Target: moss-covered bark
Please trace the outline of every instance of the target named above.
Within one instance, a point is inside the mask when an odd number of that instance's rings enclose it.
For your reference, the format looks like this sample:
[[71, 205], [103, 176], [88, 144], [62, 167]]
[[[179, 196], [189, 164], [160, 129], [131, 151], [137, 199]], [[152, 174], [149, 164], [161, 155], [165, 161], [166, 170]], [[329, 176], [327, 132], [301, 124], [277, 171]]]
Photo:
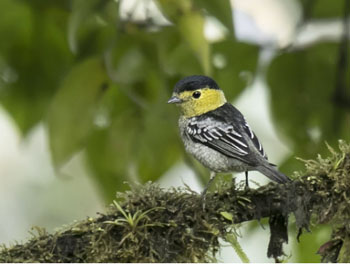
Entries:
[[305, 173], [295, 173], [296, 178], [293, 182], [283, 185], [271, 183], [257, 189], [241, 190], [233, 186], [222, 186], [214, 193], [208, 194], [204, 211], [203, 201], [199, 195], [188, 189], [163, 189], [152, 183], [119, 195], [121, 202], [112, 204], [107, 213], [78, 222], [63, 230], [52, 234], [40, 230], [39, 235], [22, 245], [16, 245], [9, 248], [4, 246], [0, 253], [0, 262], [203, 262], [212, 260], [211, 255], [219, 249], [219, 238], [225, 239], [236, 223], [269, 217], [271, 233], [270, 243], [266, 247], [270, 257], [279, 258], [282, 254], [282, 244], [288, 240], [287, 226], [289, 213], [293, 213], [296, 218], [296, 223], [300, 229], [308, 229], [311, 216], [316, 219], [316, 223], [329, 223], [333, 228], [333, 234], [330, 241], [321, 246], [319, 252], [325, 261], [349, 261], [350, 213], [350, 145], [341, 142], [339, 153], [330, 148], [331, 156], [324, 159], [319, 157], [315, 160], [304, 161], [306, 166]]

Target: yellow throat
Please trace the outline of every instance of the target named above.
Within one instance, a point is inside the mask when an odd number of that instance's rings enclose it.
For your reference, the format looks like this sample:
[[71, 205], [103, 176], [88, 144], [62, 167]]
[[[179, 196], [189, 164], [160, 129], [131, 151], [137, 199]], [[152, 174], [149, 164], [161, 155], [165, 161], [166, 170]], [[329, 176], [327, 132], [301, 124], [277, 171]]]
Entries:
[[226, 103], [226, 99], [222, 90], [206, 88], [195, 90], [201, 92], [201, 96], [197, 99], [192, 96], [195, 91], [184, 91], [176, 96], [184, 101], [179, 104], [182, 114], [187, 118], [201, 115], [205, 113], [216, 109]]

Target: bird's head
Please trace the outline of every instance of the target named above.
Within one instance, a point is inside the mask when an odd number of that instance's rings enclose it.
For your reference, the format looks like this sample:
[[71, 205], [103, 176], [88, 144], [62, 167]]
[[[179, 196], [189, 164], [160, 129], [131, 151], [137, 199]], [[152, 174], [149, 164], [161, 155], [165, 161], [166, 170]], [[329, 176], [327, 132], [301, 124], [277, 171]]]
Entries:
[[214, 80], [206, 76], [194, 75], [185, 78], [181, 80], [175, 85], [172, 97], [168, 100], [168, 104], [169, 103], [175, 104], [179, 106], [183, 115], [188, 118], [189, 117], [198, 116], [205, 113], [213, 110], [221, 106], [226, 103], [226, 100], [223, 92]]

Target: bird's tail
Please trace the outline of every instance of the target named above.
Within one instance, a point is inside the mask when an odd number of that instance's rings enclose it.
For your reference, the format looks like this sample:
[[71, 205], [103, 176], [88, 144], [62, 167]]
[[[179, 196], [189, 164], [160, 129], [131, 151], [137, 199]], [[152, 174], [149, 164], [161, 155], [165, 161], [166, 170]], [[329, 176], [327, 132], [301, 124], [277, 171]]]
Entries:
[[286, 183], [291, 181], [291, 179], [284, 174], [278, 171], [275, 166], [271, 164], [266, 164], [268, 165], [264, 165], [257, 167], [257, 170], [272, 180], [278, 183]]

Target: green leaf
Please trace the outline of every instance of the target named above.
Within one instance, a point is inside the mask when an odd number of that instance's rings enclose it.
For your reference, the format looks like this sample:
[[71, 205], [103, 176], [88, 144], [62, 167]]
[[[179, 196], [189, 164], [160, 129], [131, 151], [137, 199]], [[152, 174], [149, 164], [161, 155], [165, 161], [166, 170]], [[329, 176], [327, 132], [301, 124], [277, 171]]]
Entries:
[[[34, 9], [39, 9], [43, 10], [51, 8], [57, 8], [69, 10], [71, 5], [71, 1], [69, 0], [52, 0], [48, 1], [34, 0], [30, 0], [32, 1], [27, 1], [29, 5], [30, 4]], [[25, 1], [21, 0], [19, 1], [26, 2], [26, 1]], [[18, 0], [17, 2], [19, 2]]]
[[233, 221], [233, 215], [231, 213], [227, 212], [220, 212], [221, 215], [226, 219], [230, 221]]
[[75, 66], [66, 77], [63, 82], [51, 105], [48, 116], [47, 125], [48, 123], [50, 145], [53, 161], [55, 166], [60, 166], [77, 151], [83, 147], [86, 140], [91, 131], [93, 124], [93, 119], [98, 100], [107, 85], [107, 77], [102, 63], [99, 58], [90, 58]]
[[225, 239], [230, 243], [232, 247], [235, 251], [236, 253], [243, 263], [249, 263], [250, 261], [246, 254], [243, 250], [237, 239], [237, 237], [235, 234], [231, 233], [229, 234], [227, 234]]
[[96, 55], [98, 53], [103, 53], [115, 37], [117, 23], [119, 22], [118, 13], [119, 15], [119, 6], [116, 1], [102, 0], [73, 0], [71, 4], [72, 8], [68, 21], [67, 32], [68, 44], [71, 52], [81, 57], [87, 57]]
[[238, 96], [252, 81], [255, 75], [255, 70], [257, 66], [258, 52], [259, 52], [258, 47], [238, 42], [231, 39], [228, 39], [212, 44], [212, 48], [213, 72], [213, 76], [225, 93], [225, 96], [230, 100], [232, 100]]
[[30, 37], [32, 33], [33, 29], [33, 20], [31, 14], [31, 10], [29, 5], [17, 1], [7, 0], [2, 0], [0, 3], [0, 33], [2, 37], [6, 37], [6, 41], [0, 41], [0, 47], [1, 55], [4, 56], [6, 52], [10, 51], [11, 47], [15, 42], [17, 40], [27, 45], [30, 41]]
[[[133, 84], [137, 82], [143, 82], [147, 77], [147, 70], [150, 68], [156, 68], [158, 65], [157, 51], [156, 45], [162, 45], [156, 41], [161, 33], [146, 33], [137, 28], [133, 28], [131, 32], [125, 32], [121, 30], [114, 33], [115, 35], [115, 40], [110, 46], [105, 54], [107, 69], [109, 74], [115, 83], [121, 84], [122, 83], [126, 85]], [[166, 42], [162, 37], [159, 42], [163, 41]]]
[[77, 53], [78, 49], [78, 32], [84, 22], [90, 18], [93, 17], [96, 7], [99, 2], [99, 0], [73, 0], [72, 3], [72, 12], [69, 19], [68, 30], [68, 40], [69, 46], [71, 50], [73, 53]]
[[209, 50], [209, 44], [204, 35], [204, 17], [198, 12], [190, 12], [185, 14], [184, 14], [179, 18], [178, 23], [179, 30], [182, 37], [188, 44], [192, 51], [197, 57], [200, 63], [205, 74], [210, 75], [211, 71], [210, 57]]
[[165, 16], [172, 21], [176, 23], [179, 17], [179, 13], [181, 15], [188, 12], [192, 9], [192, 1], [186, 0], [156, 0], [157, 3], [160, 7]]
[[[202, 11], [195, 8], [192, 1], [185, 0], [177, 1], [167, 1], [159, 0], [157, 1], [165, 15], [175, 24], [174, 26], [178, 32], [181, 38], [179, 44], [177, 45], [178, 49], [174, 50], [172, 54], [177, 54], [178, 56], [174, 56], [170, 64], [174, 64], [179, 65], [178, 61], [181, 61], [181, 66], [189, 70], [188, 64], [195, 64], [188, 51], [191, 51], [199, 63], [201, 67], [200, 71], [207, 75], [211, 75], [211, 68], [210, 57], [209, 44], [204, 35], [204, 26], [205, 18]], [[190, 74], [201, 73], [194, 68]], [[182, 62], [182, 58], [186, 58], [186, 62]], [[175, 59], [179, 56], [180, 60]], [[169, 29], [164, 31], [170, 31]]]
[[214, 16], [216, 18], [225, 26], [229, 29], [230, 33], [233, 37], [234, 34], [233, 21], [232, 13], [233, 11], [231, 7], [230, 1], [222, 0], [217, 1], [207, 0], [196, 0], [196, 1], [199, 7], [204, 7], [210, 15]]
[[30, 5], [17, 1], [5, 1], [0, 1], [0, 33], [2, 38], [7, 40], [0, 43], [0, 75], [5, 76], [3, 84], [0, 79], [0, 101], [13, 118], [23, 133], [27, 133], [32, 127], [40, 121], [47, 112], [48, 105], [58, 86], [60, 80], [69, 67], [72, 61], [72, 56], [66, 44], [65, 34], [66, 26], [64, 22], [68, 15], [66, 11], [58, 8], [48, 8], [43, 10], [32, 9]]
[[101, 0], [72, 0], [72, 11], [69, 17], [67, 34], [69, 46], [71, 51], [76, 54], [85, 54], [89, 52], [93, 53], [100, 49], [104, 50], [114, 36], [116, 23], [118, 16], [118, 5], [115, 1]]
[[313, 1], [315, 0], [300, 0], [303, 6], [304, 12], [306, 11], [311, 17], [312, 18], [334, 18], [342, 16], [344, 12], [345, 4], [347, 0], [341, 1], [335, 1], [319, 0]]
[[192, 50], [189, 46], [182, 38], [178, 32], [177, 27], [168, 27], [164, 28], [154, 36], [156, 45], [160, 60], [162, 70], [170, 75], [174, 75], [178, 74], [183, 76], [197, 74], [202, 72], [202, 68], [200, 63], [196, 56]]

